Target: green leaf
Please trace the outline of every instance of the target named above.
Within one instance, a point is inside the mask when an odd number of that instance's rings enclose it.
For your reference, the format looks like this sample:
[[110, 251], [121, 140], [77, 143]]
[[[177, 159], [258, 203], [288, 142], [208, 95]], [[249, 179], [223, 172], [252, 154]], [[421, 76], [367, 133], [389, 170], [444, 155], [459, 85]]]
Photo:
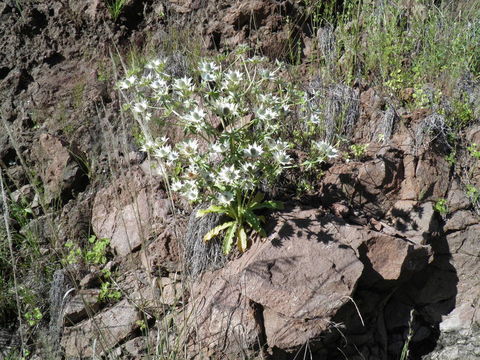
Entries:
[[249, 225], [249, 226], [263, 237], [266, 236], [265, 231], [262, 229], [259, 218], [251, 211], [247, 210], [244, 214], [245, 219]]
[[244, 227], [240, 227], [237, 232], [237, 246], [241, 252], [244, 252], [246, 250], [247, 246], [247, 236]]
[[236, 222], [230, 227], [229, 227], [225, 235], [223, 242], [222, 249], [224, 253], [224, 254], [228, 254], [231, 250], [232, 245], [233, 241], [233, 238], [236, 232], [237, 227], [237, 223]]
[[267, 209], [278, 210], [282, 210], [284, 207], [282, 202], [272, 201], [266, 201], [264, 202], [250, 207], [250, 210]]
[[218, 213], [222, 214], [226, 212], [226, 210], [224, 207], [215, 205], [211, 205], [210, 207], [206, 209], [198, 210], [196, 216], [197, 218], [202, 217], [209, 213]]
[[236, 222], [234, 221], [229, 221], [217, 226], [209, 231], [204, 235], [203, 240], [206, 242], [219, 235], [221, 231], [231, 226]]
[[264, 200], [265, 194], [261, 192], [257, 192], [254, 198], [253, 197], [253, 202], [261, 203], [260, 202]]

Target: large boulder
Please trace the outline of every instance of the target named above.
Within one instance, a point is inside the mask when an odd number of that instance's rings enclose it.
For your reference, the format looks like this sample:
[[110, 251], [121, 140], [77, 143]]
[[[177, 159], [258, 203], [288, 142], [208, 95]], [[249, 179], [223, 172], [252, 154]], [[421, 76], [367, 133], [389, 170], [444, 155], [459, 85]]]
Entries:
[[[197, 327], [196, 342], [200, 341], [209, 347], [224, 348], [230, 347], [230, 351], [238, 350], [238, 345], [252, 346], [263, 336], [261, 332], [264, 325], [268, 344], [272, 347], [290, 348], [302, 344], [310, 338], [317, 336], [328, 327], [329, 320], [351, 295], [363, 270], [363, 265], [357, 257], [355, 251], [333, 234], [326, 233], [314, 210], [297, 211], [286, 212], [278, 216], [271, 236], [265, 241], [257, 241], [244, 256], [230, 263], [223, 269], [205, 274], [194, 286], [190, 308], [193, 312]], [[315, 319], [313, 327], [309, 319]]]

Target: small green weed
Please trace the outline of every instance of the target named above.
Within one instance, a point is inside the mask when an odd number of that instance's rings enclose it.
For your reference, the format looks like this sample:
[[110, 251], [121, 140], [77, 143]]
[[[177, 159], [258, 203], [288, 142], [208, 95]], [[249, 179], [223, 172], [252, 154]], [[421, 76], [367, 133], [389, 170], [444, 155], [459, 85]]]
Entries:
[[466, 193], [470, 200], [473, 204], [477, 204], [480, 198], [480, 191], [478, 188], [473, 185], [469, 184], [467, 184], [466, 187]]
[[89, 243], [92, 244], [92, 248], [86, 251], [85, 255], [85, 259], [86, 263], [98, 265], [101, 264], [105, 264], [107, 261], [106, 252], [107, 254], [107, 248], [110, 244], [110, 240], [106, 238], [97, 239], [96, 235], [92, 235], [88, 240]]
[[26, 312], [25, 314], [25, 318], [27, 322], [31, 327], [35, 326], [40, 322], [43, 317], [43, 315], [39, 308], [37, 307], [36, 307], [31, 310]]
[[445, 159], [448, 163], [451, 166], [455, 165], [456, 161], [456, 152], [457, 151], [453, 150], [445, 157]]
[[109, 281], [103, 281], [100, 288], [99, 299], [99, 300], [104, 301], [113, 301], [115, 302], [121, 299], [122, 295], [122, 293], [118, 290], [114, 289], [111, 282]]
[[477, 144], [476, 143], [472, 143], [471, 145], [467, 147], [467, 151], [469, 152], [470, 156], [474, 157], [475, 159], [480, 160], [480, 149], [479, 149]]
[[369, 144], [354, 144], [350, 145], [350, 151], [354, 159], [360, 159], [364, 157], [368, 148]]
[[119, 17], [124, 7], [128, 0], [106, 0], [106, 2], [107, 8], [113, 20], [116, 21]]
[[434, 205], [433, 209], [437, 212], [442, 215], [446, 215], [448, 213], [448, 209], [447, 200], [442, 198], [443, 199], [438, 199]]
[[224, 223], [212, 229], [204, 236], [203, 240], [208, 241], [225, 231], [222, 248], [225, 255], [230, 252], [235, 238], [239, 250], [243, 252], [247, 249], [247, 236], [246, 227], [247, 225], [262, 237], [267, 235], [260, 224], [265, 221], [264, 216], [257, 216], [253, 211], [264, 209], [270, 209], [277, 210], [283, 208], [280, 203], [272, 201], [264, 201], [264, 194], [258, 192], [254, 197], [242, 196], [240, 191], [236, 193], [235, 200], [231, 203], [224, 205], [211, 205], [208, 209], [198, 211], [197, 216], [201, 217], [209, 213], [225, 214], [233, 220]]

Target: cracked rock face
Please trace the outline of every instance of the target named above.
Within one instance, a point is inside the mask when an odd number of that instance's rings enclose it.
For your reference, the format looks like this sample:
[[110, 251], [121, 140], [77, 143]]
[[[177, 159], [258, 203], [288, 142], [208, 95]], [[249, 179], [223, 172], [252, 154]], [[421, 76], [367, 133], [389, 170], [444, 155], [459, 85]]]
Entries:
[[[194, 284], [189, 310], [194, 316], [197, 331], [194, 338], [196, 343], [203, 343], [206, 348], [236, 353], [239, 344], [246, 348], [251, 347], [262, 340], [272, 349], [289, 349], [294, 351], [307, 342], [320, 338], [333, 327], [335, 317], [351, 300], [361, 278], [364, 283], [388, 283], [395, 280], [397, 284], [409, 279], [411, 275], [425, 268], [431, 256], [430, 247], [419, 245], [395, 235], [395, 229], [388, 235], [359, 226], [349, 225], [342, 219], [331, 216], [320, 216], [317, 210], [295, 208], [277, 215], [271, 225], [270, 236], [264, 241], [258, 241], [241, 257], [227, 264], [223, 269], [207, 273]], [[241, 339], [241, 343], [234, 343], [224, 339]], [[358, 313], [351, 315], [358, 318]]]

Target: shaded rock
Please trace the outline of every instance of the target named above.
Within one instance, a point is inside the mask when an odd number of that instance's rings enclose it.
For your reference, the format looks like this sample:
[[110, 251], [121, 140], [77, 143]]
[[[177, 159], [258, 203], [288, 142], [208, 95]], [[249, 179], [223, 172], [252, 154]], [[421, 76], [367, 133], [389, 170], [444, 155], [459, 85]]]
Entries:
[[430, 249], [426, 246], [420, 246], [407, 240], [397, 238], [380, 234], [376, 236], [374, 235], [365, 243], [367, 250], [366, 255], [370, 261], [374, 270], [385, 280], [398, 280], [402, 277], [404, 281], [406, 277], [424, 268], [428, 264], [428, 260], [430, 256]]
[[416, 201], [408, 200], [403, 200], [395, 202], [388, 215], [396, 230], [397, 230], [405, 237], [418, 244], [423, 244], [430, 239], [433, 233], [438, 232], [440, 228], [433, 209], [433, 204], [430, 202], [420, 203]]
[[426, 152], [424, 148], [420, 151], [412, 141], [416, 143], [412, 136], [399, 135], [397, 140], [403, 143], [397, 145], [406, 151], [403, 161], [404, 173], [404, 177], [399, 194], [398, 199], [424, 201], [426, 200], [435, 201], [445, 196], [449, 187], [449, 178], [450, 166], [443, 156], [430, 152]]
[[90, 319], [72, 327], [65, 329], [61, 342], [63, 348], [67, 359], [80, 357], [81, 358], [90, 357], [94, 355], [94, 349], [96, 355], [101, 355], [129, 336], [138, 326], [137, 321], [141, 319], [140, 314], [135, 307], [126, 300], [123, 300], [106, 311], [101, 313]]
[[466, 192], [462, 187], [458, 179], [453, 179], [447, 196], [447, 202], [449, 211], [454, 212], [461, 209], [465, 209], [471, 206], [471, 200], [467, 197]]
[[86, 290], [79, 290], [77, 294], [72, 297], [66, 304], [63, 312], [64, 318], [64, 322], [67, 326], [75, 324], [84, 319], [88, 316], [91, 316], [95, 313], [100, 309], [100, 302], [99, 298], [100, 290], [98, 289], [88, 289]]
[[400, 187], [403, 180], [403, 163], [399, 153], [393, 149], [386, 151], [384, 155], [376, 159], [362, 163], [335, 164], [326, 174], [322, 182], [324, 201], [328, 204], [341, 201], [346, 197], [354, 204], [361, 207], [365, 213], [369, 213], [373, 215], [380, 216], [387, 212], [392, 205], [394, 199], [391, 194], [396, 192]]
[[[480, 224], [477, 223], [464, 229], [447, 235], [447, 239], [449, 250], [452, 254], [459, 253], [476, 257], [480, 257], [479, 233], [480, 235]], [[468, 216], [463, 219], [465, 222], [469, 222]]]
[[294, 319], [285, 317], [278, 313], [267, 308], [264, 309], [263, 316], [266, 336], [270, 347], [276, 347], [280, 349], [287, 349], [307, 343], [311, 339], [315, 338], [332, 324], [327, 319], [323, 318], [317, 319]]
[[143, 354], [144, 354], [147, 347], [147, 343], [144, 337], [138, 337], [128, 341], [122, 346], [123, 352], [126, 355], [131, 357], [138, 358]]
[[150, 182], [139, 168], [135, 167], [127, 175], [116, 182], [98, 192], [95, 198], [92, 211], [92, 226], [97, 237], [110, 239], [110, 245], [118, 255], [125, 255], [138, 248], [153, 235], [158, 234], [169, 211], [170, 204], [165, 194], [154, 181]]
[[94, 287], [100, 285], [100, 280], [101, 274], [98, 272], [90, 272], [80, 280], [79, 284], [81, 288], [86, 289]]

